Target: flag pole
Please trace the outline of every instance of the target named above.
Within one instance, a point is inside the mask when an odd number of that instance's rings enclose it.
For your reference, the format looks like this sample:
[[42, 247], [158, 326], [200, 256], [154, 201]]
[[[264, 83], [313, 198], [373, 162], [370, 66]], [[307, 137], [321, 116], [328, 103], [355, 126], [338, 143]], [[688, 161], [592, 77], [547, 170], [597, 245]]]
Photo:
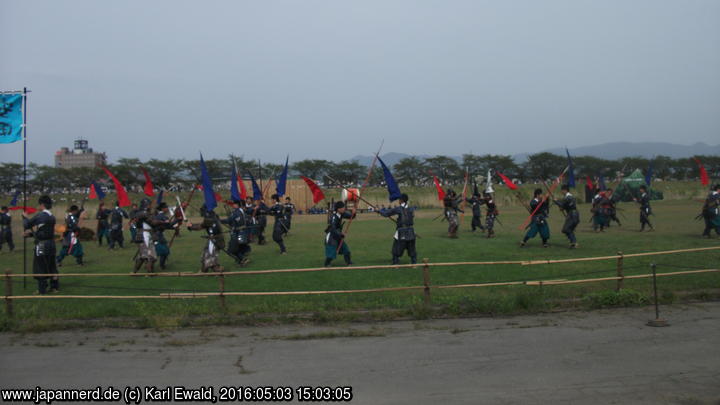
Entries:
[[[26, 86], [23, 89], [23, 210], [25, 210], [27, 206], [27, 95], [28, 91]], [[27, 238], [23, 238], [23, 274], [27, 275]], [[27, 283], [27, 277], [23, 277], [23, 289], [26, 289]]]

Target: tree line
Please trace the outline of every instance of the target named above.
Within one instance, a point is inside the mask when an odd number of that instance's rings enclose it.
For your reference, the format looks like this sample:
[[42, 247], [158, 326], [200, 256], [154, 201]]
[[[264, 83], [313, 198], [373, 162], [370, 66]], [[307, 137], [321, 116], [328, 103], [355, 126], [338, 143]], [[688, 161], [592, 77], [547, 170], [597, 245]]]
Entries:
[[[458, 160], [448, 156], [439, 155], [425, 158], [415, 157], [404, 158], [391, 167], [393, 174], [400, 185], [415, 186], [427, 186], [432, 184], [432, 175], [437, 176], [444, 185], [458, 185], [463, 183], [466, 169], [472, 176], [485, 175], [488, 169], [501, 172], [509, 177], [523, 182], [550, 179], [558, 176], [567, 163], [567, 157], [545, 152], [530, 155], [524, 163], [516, 163], [510, 155], [483, 155], [465, 154]], [[639, 157], [627, 157], [615, 160], [603, 159], [591, 156], [574, 156], [573, 161], [576, 178], [580, 179], [586, 176], [611, 178], [640, 169], [646, 172], [652, 160], [653, 177], [665, 180], [688, 180], [698, 178], [698, 168], [693, 158], [674, 159], [666, 156], [657, 156], [651, 160]], [[184, 159], [159, 160], [155, 159], [144, 161], [132, 158], [122, 158], [107, 167], [131, 190], [141, 190], [145, 181], [141, 168], [145, 168], [150, 173], [155, 186], [164, 189], [188, 189], [199, 182], [199, 161]], [[59, 193], [88, 187], [90, 182], [108, 179], [100, 168], [67, 169], [31, 163], [28, 167], [28, 187], [31, 192], [48, 193]], [[344, 184], [360, 184], [366, 179], [368, 167], [354, 161], [345, 160], [339, 162], [317, 159], [306, 159], [290, 164], [290, 176], [304, 175], [318, 181], [326, 186], [332, 186], [331, 178]], [[283, 164], [267, 163], [262, 164], [231, 155], [225, 159], [213, 159], [205, 160], [211, 178], [220, 184], [228, 183], [234, 163], [242, 176], [247, 179], [250, 174], [256, 178], [265, 180], [279, 176], [283, 168]], [[0, 168], [0, 191], [9, 193], [22, 187], [23, 175], [22, 165], [13, 163], [1, 163]], [[711, 178], [720, 178], [720, 156], [694, 156], [702, 162]], [[381, 185], [384, 179], [381, 168], [376, 167], [370, 177], [370, 185]]]

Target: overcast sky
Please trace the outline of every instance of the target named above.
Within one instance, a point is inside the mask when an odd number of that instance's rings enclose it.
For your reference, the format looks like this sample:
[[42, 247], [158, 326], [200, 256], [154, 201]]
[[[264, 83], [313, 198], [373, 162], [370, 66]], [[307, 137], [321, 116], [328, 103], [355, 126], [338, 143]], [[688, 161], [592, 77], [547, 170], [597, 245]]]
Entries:
[[[51, 164], [54, 151], [81, 136], [110, 157], [169, 158], [224, 157], [230, 153], [280, 163], [289, 152], [292, 161], [308, 158], [339, 160], [374, 152], [384, 137], [384, 150], [411, 154], [520, 153], [567, 145], [573, 147], [616, 141], [660, 141], [687, 144], [698, 142], [720, 144], [720, 0], [618, 0], [510, 1], [452, 0], [260, 1], [0, 1], [0, 90], [31, 88], [28, 115], [29, 161]], [[22, 161], [22, 143], [0, 146], [0, 162]]]

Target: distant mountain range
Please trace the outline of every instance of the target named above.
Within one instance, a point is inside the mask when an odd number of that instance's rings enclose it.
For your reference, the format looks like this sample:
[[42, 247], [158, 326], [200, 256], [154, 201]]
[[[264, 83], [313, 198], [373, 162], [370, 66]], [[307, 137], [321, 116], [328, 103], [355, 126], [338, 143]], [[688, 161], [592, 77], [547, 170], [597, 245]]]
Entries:
[[[644, 142], [640, 143], [624, 142], [615, 142], [569, 149], [571, 156], [593, 156], [606, 159], [618, 159], [624, 157], [637, 157], [650, 158], [660, 155], [668, 156], [675, 159], [690, 157], [694, 155], [720, 155], [720, 145], [711, 146], [704, 143], [698, 143], [691, 145], [685, 145], [657, 142]], [[381, 155], [382, 160], [391, 167], [402, 159], [413, 155], [393, 152]], [[349, 160], [357, 160], [361, 164], [367, 166], [372, 163], [373, 156], [358, 155]], [[531, 153], [521, 153], [512, 156], [517, 163], [523, 163]], [[548, 152], [560, 155], [565, 155], [565, 148], [546, 149], [538, 152]], [[414, 155], [421, 159], [432, 156], [433, 155]], [[457, 160], [462, 160], [461, 156], [449, 156]]]

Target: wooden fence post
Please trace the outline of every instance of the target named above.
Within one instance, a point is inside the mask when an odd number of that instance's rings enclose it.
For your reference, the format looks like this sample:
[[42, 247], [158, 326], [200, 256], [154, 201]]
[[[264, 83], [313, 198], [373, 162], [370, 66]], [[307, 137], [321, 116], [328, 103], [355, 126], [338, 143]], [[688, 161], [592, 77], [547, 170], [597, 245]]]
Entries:
[[617, 276], [619, 277], [617, 281], [616, 291], [618, 292], [622, 290], [623, 286], [623, 281], [624, 277], [623, 270], [623, 253], [620, 251], [618, 251], [617, 266]]
[[12, 271], [6, 269], [5, 276], [6, 274], [5, 281], [5, 294], [6, 312], [8, 317], [13, 317], [13, 306], [12, 299], [8, 298], [12, 295], [12, 280], [10, 276]]
[[220, 293], [219, 297], [221, 309], [226, 312], [226, 306], [224, 293], [225, 291], [225, 282], [224, 273], [223, 275], [224, 270], [225, 269], [221, 268], [219, 278], [219, 287]]
[[423, 266], [423, 272], [424, 294], [424, 301], [425, 305], [430, 305], [431, 301], [430, 284], [430, 275], [428, 263], [429, 259], [424, 257], [423, 261], [424, 265]]

